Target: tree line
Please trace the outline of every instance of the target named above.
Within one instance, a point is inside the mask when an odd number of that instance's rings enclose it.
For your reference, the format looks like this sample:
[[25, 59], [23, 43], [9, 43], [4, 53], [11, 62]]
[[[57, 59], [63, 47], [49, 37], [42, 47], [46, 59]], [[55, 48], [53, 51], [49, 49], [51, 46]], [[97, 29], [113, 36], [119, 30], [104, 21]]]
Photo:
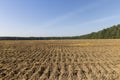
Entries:
[[80, 36], [76, 36], [66, 37], [0, 37], [0, 40], [52, 40], [67, 39], [119, 39], [120, 37], [120, 24], [116, 25], [115, 25], [111, 27], [101, 30], [97, 32], [92, 32], [92, 33]]
[[119, 39], [120, 37], [120, 24], [116, 25], [115, 25], [111, 27], [101, 30], [97, 32], [93, 32], [89, 34], [80, 36], [79, 38], [86, 39]]

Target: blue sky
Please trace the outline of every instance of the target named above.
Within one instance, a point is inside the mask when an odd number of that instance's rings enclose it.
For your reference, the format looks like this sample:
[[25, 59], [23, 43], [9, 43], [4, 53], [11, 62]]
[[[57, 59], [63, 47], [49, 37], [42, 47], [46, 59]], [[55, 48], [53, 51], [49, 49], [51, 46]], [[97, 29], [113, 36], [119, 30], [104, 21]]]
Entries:
[[120, 23], [120, 0], [0, 0], [0, 36], [76, 36], [86, 34], [88, 33], [97, 31]]

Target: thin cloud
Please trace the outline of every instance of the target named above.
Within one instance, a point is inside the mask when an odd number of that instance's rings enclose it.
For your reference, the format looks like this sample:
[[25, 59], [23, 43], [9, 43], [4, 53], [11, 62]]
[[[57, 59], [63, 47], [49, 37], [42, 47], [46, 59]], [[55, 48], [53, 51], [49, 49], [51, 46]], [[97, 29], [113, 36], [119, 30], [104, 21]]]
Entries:
[[97, 19], [86, 22], [85, 22], [78, 24], [67, 26], [63, 26], [68, 28], [71, 29], [69, 28], [73, 29], [73, 26], [77, 28], [79, 27], [83, 27], [88, 26], [92, 24], [97, 24], [110, 21], [112, 20], [119, 19], [120, 17], [120, 15], [115, 15], [117, 16], [110, 16]]
[[120, 15], [115, 15], [117, 16], [110, 16], [101, 18], [87, 22], [79, 24], [80, 25], [86, 25], [96, 23], [104, 22], [115, 19], [120, 17]]
[[99, 6], [97, 5], [101, 2], [95, 2], [93, 3], [92, 3], [80, 9], [78, 9], [74, 11], [67, 13], [65, 15], [57, 17], [57, 18], [45, 23], [46, 24], [41, 26], [47, 27], [52, 26], [60, 22], [70, 18], [71, 17], [79, 13], [81, 13], [93, 8], [97, 6]]

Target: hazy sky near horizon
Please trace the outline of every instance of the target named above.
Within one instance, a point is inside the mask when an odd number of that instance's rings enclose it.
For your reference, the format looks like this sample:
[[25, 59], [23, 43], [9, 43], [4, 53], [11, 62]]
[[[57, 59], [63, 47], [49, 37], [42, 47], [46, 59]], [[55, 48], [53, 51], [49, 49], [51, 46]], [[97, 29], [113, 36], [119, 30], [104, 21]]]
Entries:
[[120, 23], [120, 0], [0, 0], [0, 36], [76, 36], [86, 34], [88, 33], [97, 31], [110, 26], [115, 25]]

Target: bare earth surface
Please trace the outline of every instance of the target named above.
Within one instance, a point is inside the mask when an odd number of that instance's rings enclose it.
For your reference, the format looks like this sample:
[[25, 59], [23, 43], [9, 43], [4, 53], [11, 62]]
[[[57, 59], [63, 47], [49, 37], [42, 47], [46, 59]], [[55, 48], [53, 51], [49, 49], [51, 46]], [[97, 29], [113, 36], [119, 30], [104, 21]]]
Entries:
[[117, 40], [54, 40], [28, 41], [0, 41], [0, 80], [120, 80], [120, 39], [115, 39]]

